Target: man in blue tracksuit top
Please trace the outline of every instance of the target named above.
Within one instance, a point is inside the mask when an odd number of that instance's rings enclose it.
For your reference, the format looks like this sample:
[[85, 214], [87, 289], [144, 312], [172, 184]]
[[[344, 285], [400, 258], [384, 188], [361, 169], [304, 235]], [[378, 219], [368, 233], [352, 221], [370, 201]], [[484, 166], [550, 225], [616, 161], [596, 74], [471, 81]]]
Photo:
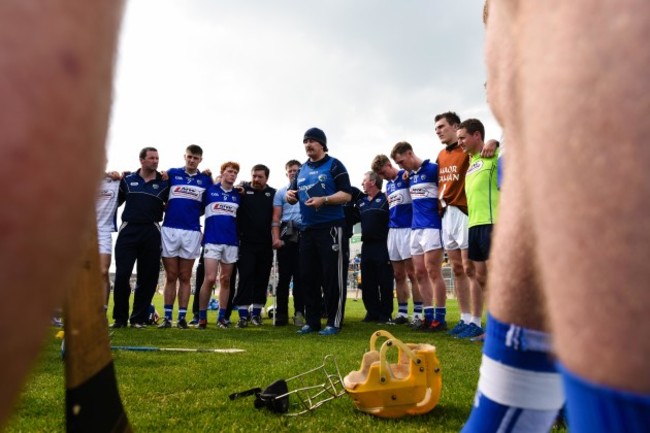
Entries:
[[[286, 194], [287, 203], [294, 204], [299, 202], [302, 221], [300, 245], [300, 273], [304, 287], [306, 314], [306, 325], [299, 330], [298, 334], [308, 334], [314, 332], [327, 336], [337, 334], [341, 329], [345, 310], [347, 270], [346, 265], [349, 246], [343, 232], [345, 223], [343, 205], [351, 200], [351, 186], [347, 170], [339, 160], [328, 155], [327, 140], [324, 132], [317, 128], [311, 128], [304, 133], [303, 143], [309, 159], [301, 168]], [[321, 286], [323, 289], [327, 319], [326, 327], [321, 330]]]
[[[146, 146], [140, 153], [141, 169], [122, 178], [118, 195], [118, 204], [126, 203], [122, 216], [122, 223], [115, 246], [116, 272], [114, 290], [113, 328], [127, 327], [127, 319], [136, 329], [145, 326], [148, 319], [150, 305], [157, 286], [160, 267], [161, 249], [161, 239], [159, 222], [163, 219], [164, 207], [169, 195], [169, 181], [163, 181], [161, 175], [157, 170], [159, 159], [157, 149]], [[132, 312], [129, 318], [130, 277], [137, 259], [137, 281]]]

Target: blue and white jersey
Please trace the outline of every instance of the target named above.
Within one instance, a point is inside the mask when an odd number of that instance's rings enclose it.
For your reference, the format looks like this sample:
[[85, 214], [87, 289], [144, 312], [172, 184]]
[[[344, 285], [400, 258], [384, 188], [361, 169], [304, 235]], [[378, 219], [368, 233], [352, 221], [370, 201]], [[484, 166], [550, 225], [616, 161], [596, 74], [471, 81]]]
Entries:
[[285, 198], [289, 185], [279, 188], [275, 194], [273, 202], [273, 207], [282, 207], [282, 211], [281, 222], [285, 222], [292, 221], [300, 226], [301, 222], [300, 207], [296, 205], [292, 205], [286, 202], [286, 198]]
[[351, 193], [351, 187], [347, 170], [340, 161], [326, 154], [321, 160], [315, 162], [307, 161], [300, 169], [291, 185], [292, 190], [297, 188], [303, 229], [316, 228], [340, 227], [345, 225], [345, 217], [342, 205], [333, 205], [323, 206], [319, 209], [308, 207], [305, 203], [310, 197], [322, 197], [331, 195], [339, 191]]
[[411, 228], [413, 212], [412, 207], [412, 201], [409, 189], [409, 181], [403, 179], [404, 170], [399, 170], [396, 178], [392, 180], [388, 180], [386, 186], [386, 194], [388, 198], [390, 218], [389, 221], [389, 228]]
[[205, 215], [205, 230], [203, 238], [203, 245], [208, 244], [218, 244], [239, 246], [237, 226], [237, 212], [240, 202], [240, 195], [235, 187], [229, 191], [222, 189], [220, 182], [207, 190], [204, 195]]
[[96, 208], [97, 228], [99, 231], [110, 232], [116, 232], [117, 230], [116, 217], [118, 205], [118, 196], [120, 184], [120, 180], [114, 180], [109, 177], [105, 177], [100, 186], [96, 200]]
[[194, 231], [200, 231], [200, 218], [203, 207], [203, 195], [206, 189], [213, 184], [211, 177], [205, 174], [198, 172], [192, 175], [187, 173], [184, 168], [173, 168], [168, 171], [170, 190], [163, 226], [180, 229]]
[[422, 164], [420, 168], [409, 173], [409, 188], [412, 201], [413, 215], [411, 228], [415, 229], [426, 228], [430, 228], [441, 229], [441, 219], [438, 210], [438, 165], [427, 159]]

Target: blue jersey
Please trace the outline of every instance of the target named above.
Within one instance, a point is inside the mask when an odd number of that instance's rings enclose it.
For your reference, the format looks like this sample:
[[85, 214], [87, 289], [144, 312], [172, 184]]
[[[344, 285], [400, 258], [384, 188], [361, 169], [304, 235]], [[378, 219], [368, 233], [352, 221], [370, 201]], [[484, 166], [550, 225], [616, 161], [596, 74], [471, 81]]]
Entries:
[[204, 195], [205, 215], [205, 232], [203, 238], [203, 244], [220, 244], [238, 246], [237, 218], [237, 211], [239, 207], [240, 200], [240, 196], [238, 192], [235, 188], [229, 191], [223, 190], [220, 182], [207, 190]]
[[304, 204], [311, 197], [322, 197], [331, 195], [339, 191], [351, 193], [351, 187], [347, 171], [341, 162], [327, 155], [322, 159], [316, 162], [308, 161], [301, 167], [292, 185], [292, 189], [297, 189], [303, 228], [324, 228], [345, 225], [345, 217], [342, 205], [331, 205], [323, 206], [317, 210]]
[[412, 201], [409, 189], [409, 181], [403, 179], [404, 170], [400, 170], [396, 178], [387, 182], [386, 187], [386, 194], [388, 198], [390, 216], [389, 223], [389, 228], [411, 228], [413, 211], [412, 208]]
[[200, 218], [203, 208], [203, 195], [206, 189], [213, 184], [210, 176], [198, 172], [192, 175], [188, 174], [184, 168], [173, 168], [168, 171], [170, 190], [163, 226], [185, 230], [200, 231]]
[[409, 173], [410, 193], [412, 200], [413, 210], [412, 229], [429, 228], [441, 229], [441, 219], [438, 210], [438, 164], [425, 160], [419, 169]]

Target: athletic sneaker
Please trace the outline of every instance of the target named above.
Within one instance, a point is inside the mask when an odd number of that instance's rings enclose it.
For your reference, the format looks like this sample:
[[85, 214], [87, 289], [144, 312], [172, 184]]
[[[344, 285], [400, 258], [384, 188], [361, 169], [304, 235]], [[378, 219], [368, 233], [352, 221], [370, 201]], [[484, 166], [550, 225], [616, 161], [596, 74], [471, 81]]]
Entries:
[[165, 318], [164, 318], [162, 322], [158, 327], [158, 329], [167, 329], [172, 327], [172, 323], [169, 319]]
[[293, 319], [294, 323], [295, 326], [302, 327], [305, 325], [305, 320], [304, 316], [301, 312], [297, 312], [294, 317]]
[[224, 320], [226, 319], [222, 319], [217, 321], [217, 326], [222, 329], [226, 329], [230, 328], [231, 324], [230, 321]]
[[207, 328], [207, 320], [199, 320], [197, 325], [196, 328], [197, 329], [203, 330]]
[[246, 317], [241, 317], [243, 318], [240, 318], [236, 326], [238, 327], [236, 328], [244, 328], [248, 327], [248, 321]]
[[131, 327], [134, 328], [139, 329], [143, 329], [147, 327], [147, 324], [142, 322], [133, 322], [135, 323], [131, 323]]
[[459, 339], [472, 338], [478, 337], [480, 335], [484, 334], [484, 330], [479, 326], [473, 323], [470, 323], [463, 332], [455, 336]]
[[112, 329], [114, 329], [127, 328], [127, 324], [125, 323], [117, 321], [110, 325], [111, 330]]
[[261, 316], [252, 316], [251, 320], [251, 324], [255, 326], [261, 326], [262, 324], [262, 320]]
[[448, 329], [447, 324], [446, 322], [442, 322], [435, 320], [429, 322], [425, 321], [423, 326], [419, 329], [426, 332], [440, 332], [445, 331]]
[[322, 330], [317, 333], [322, 336], [332, 336], [337, 334], [340, 332], [340, 328], [338, 328], [331, 326], [327, 326]]
[[199, 321], [199, 320], [198, 316], [194, 316], [192, 320], [188, 323], [189, 326], [194, 327], [198, 325]]
[[462, 333], [468, 326], [465, 322], [461, 320], [450, 330], [448, 332], [449, 335], [458, 335]]
[[309, 334], [317, 331], [310, 326], [306, 324], [297, 331], [298, 334], [303, 335]]
[[188, 328], [188, 324], [185, 319], [181, 319], [177, 321], [177, 327], [180, 329], [186, 329]]
[[420, 329], [424, 324], [424, 320], [418, 317], [415, 317], [409, 324], [408, 326], [413, 329]]
[[469, 338], [469, 341], [475, 343], [483, 344], [485, 340], [485, 333], [473, 338]]
[[395, 320], [394, 319], [394, 323], [398, 325], [402, 324], [406, 324], [409, 323], [409, 320], [407, 316], [397, 316]]
[[57, 317], [53, 317], [51, 321], [51, 325], [54, 327], [59, 327], [59, 328], [64, 326], [63, 323], [62, 319]]

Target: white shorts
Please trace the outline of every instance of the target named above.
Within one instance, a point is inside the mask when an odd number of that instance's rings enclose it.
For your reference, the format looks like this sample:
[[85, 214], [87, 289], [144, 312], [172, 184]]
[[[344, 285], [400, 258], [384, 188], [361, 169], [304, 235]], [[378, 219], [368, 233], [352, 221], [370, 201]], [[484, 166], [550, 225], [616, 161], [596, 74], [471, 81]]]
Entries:
[[389, 228], [387, 242], [389, 257], [390, 261], [403, 261], [411, 258], [411, 235], [412, 229], [408, 228]]
[[232, 264], [237, 262], [238, 258], [238, 247], [236, 246], [221, 244], [204, 244], [204, 259], [214, 259], [226, 264]]
[[113, 247], [112, 242], [112, 232], [108, 231], [99, 230], [97, 233], [98, 237], [99, 254], [112, 255], [112, 251]]
[[413, 229], [411, 235], [411, 256], [422, 255], [429, 251], [443, 248], [442, 247], [441, 229], [424, 228], [420, 229]]
[[468, 248], [468, 216], [455, 206], [449, 206], [446, 211], [442, 219], [442, 237], [445, 250], [455, 250], [459, 249], [463, 250]]
[[201, 231], [186, 230], [168, 227], [163, 226], [161, 230], [162, 252], [162, 257], [178, 257], [190, 260], [200, 257], [201, 237]]

